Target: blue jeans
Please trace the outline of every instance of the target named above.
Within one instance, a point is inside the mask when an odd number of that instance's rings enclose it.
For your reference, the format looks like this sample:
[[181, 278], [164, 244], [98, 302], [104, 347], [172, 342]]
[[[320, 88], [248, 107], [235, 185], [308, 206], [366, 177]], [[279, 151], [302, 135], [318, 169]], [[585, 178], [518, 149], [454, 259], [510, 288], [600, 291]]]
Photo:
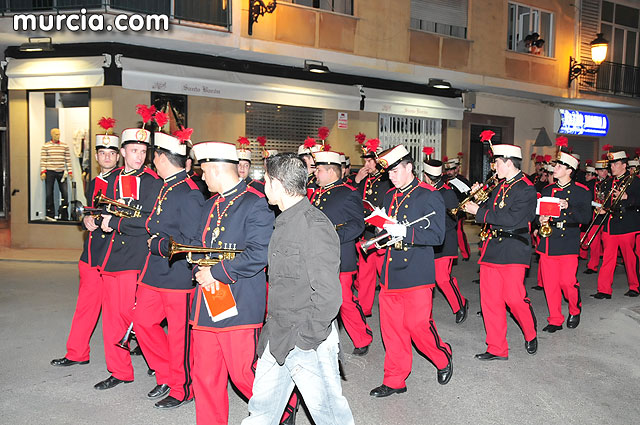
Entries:
[[287, 356], [284, 365], [280, 366], [270, 352], [268, 343], [262, 356], [258, 359], [253, 388], [253, 395], [249, 401], [249, 416], [243, 420], [242, 425], [277, 425], [295, 385], [297, 386], [316, 425], [354, 425], [354, 420], [346, 398], [342, 394], [338, 363], [339, 337], [334, 322], [332, 331], [316, 350], [302, 350], [296, 346]]

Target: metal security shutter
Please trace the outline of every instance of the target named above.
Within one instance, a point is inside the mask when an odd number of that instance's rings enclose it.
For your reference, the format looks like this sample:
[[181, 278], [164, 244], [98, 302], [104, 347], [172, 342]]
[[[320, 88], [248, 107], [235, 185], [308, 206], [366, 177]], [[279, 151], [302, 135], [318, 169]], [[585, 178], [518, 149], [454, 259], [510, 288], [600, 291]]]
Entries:
[[307, 108], [251, 102], [246, 102], [245, 106], [246, 124], [245, 136], [251, 140], [252, 160], [253, 168], [262, 169], [262, 149], [255, 140], [258, 137], [263, 136], [267, 138], [266, 149], [276, 149], [279, 153], [288, 152], [297, 152], [298, 147], [308, 137], [317, 137], [318, 128], [323, 126], [323, 109]]
[[403, 144], [410, 152], [414, 158], [415, 170], [416, 174], [420, 179], [422, 176], [424, 155], [422, 151], [424, 147], [434, 147], [434, 152], [433, 159], [441, 159], [441, 153], [442, 125], [442, 120], [392, 115], [384, 114], [380, 114], [379, 119], [379, 138], [381, 142], [381, 148], [386, 149], [399, 144]]
[[596, 38], [597, 34], [600, 30], [601, 0], [581, 0], [580, 21], [580, 56], [579, 61], [584, 63], [587, 62], [591, 62], [591, 48], [590, 43]]
[[468, 0], [411, 0], [411, 18], [443, 24], [467, 28]]

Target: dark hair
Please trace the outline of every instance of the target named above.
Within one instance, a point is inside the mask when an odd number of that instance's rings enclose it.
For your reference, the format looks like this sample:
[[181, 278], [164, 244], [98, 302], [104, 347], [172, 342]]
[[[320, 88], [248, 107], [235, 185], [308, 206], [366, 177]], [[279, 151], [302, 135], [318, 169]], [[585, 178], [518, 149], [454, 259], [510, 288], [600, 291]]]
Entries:
[[504, 158], [505, 162], [507, 161], [505, 160], [511, 160], [515, 168], [519, 169], [520, 171], [521, 167], [522, 159], [511, 157], [507, 158]]
[[266, 173], [269, 177], [280, 181], [286, 193], [291, 196], [302, 196], [306, 195], [306, 188], [308, 176], [307, 167], [303, 160], [297, 155], [293, 153], [284, 153], [266, 158]]
[[177, 167], [181, 168], [185, 168], [186, 162], [187, 157], [181, 155], [175, 154], [166, 149], [159, 147], [154, 147], [155, 151], [158, 155], [163, 154], [165, 155], [171, 164]]

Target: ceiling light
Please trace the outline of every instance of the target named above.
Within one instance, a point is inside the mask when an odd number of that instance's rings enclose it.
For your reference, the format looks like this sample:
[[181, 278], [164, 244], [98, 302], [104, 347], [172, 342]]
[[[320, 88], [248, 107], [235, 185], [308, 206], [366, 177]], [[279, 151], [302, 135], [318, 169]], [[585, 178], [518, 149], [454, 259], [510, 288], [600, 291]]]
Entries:
[[443, 80], [442, 79], [430, 78], [428, 83], [427, 86], [432, 88], [443, 89], [450, 89], [452, 84], [448, 82]]
[[316, 73], [329, 73], [330, 71], [328, 67], [324, 65], [324, 63], [319, 61], [305, 60], [304, 63], [304, 71]]
[[34, 52], [49, 51], [53, 51], [52, 43], [52, 39], [49, 37], [30, 37], [28, 43], [24, 43], [20, 45], [19, 50], [23, 52]]

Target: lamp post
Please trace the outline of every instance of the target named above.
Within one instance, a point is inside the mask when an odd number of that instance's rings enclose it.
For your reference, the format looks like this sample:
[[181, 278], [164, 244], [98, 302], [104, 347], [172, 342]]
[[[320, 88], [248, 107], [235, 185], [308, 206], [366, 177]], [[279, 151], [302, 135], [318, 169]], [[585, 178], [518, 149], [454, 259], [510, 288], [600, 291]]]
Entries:
[[608, 47], [608, 41], [603, 37], [603, 33], [598, 33], [596, 38], [590, 43], [591, 51], [591, 58], [596, 67], [577, 62], [573, 57], [570, 57], [570, 62], [568, 86], [571, 87], [571, 82], [580, 76], [588, 74], [597, 74], [600, 64], [606, 59]]

